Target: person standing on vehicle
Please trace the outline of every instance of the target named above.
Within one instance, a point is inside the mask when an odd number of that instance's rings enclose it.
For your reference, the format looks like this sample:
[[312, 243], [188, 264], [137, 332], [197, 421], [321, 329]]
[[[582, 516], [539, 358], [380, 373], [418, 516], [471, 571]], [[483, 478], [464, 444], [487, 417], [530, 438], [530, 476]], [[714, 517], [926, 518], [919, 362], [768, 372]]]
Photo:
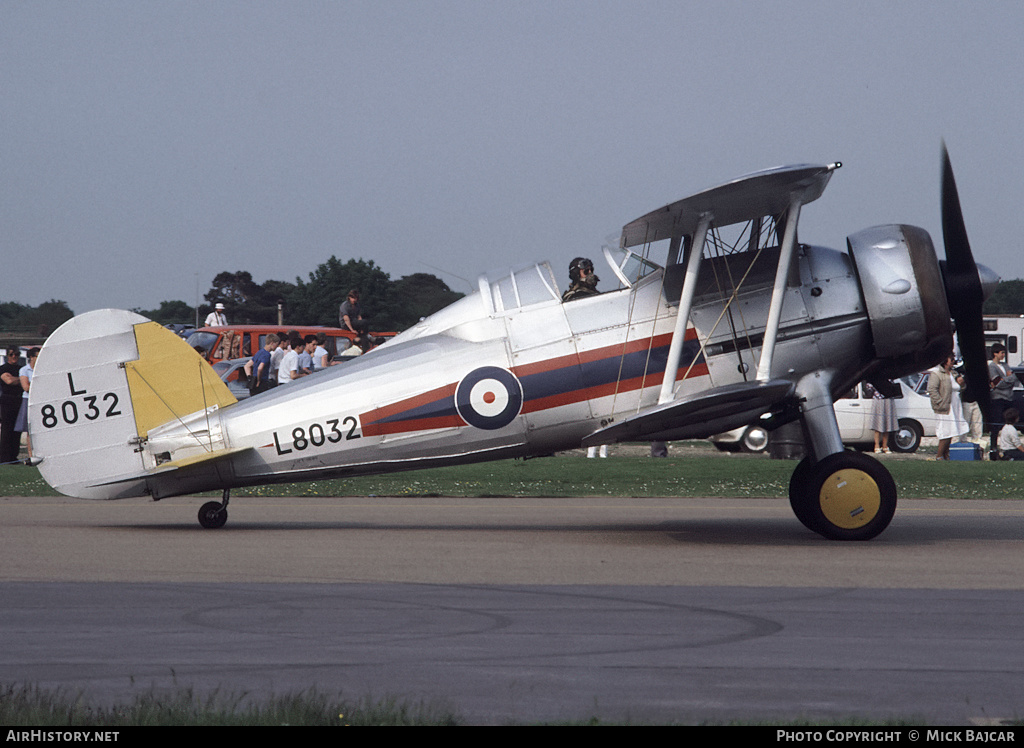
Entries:
[[213, 311], [205, 318], [205, 324], [207, 327], [216, 326], [227, 326], [228, 322], [225, 313], [224, 315], [225, 307], [223, 303], [217, 303]]

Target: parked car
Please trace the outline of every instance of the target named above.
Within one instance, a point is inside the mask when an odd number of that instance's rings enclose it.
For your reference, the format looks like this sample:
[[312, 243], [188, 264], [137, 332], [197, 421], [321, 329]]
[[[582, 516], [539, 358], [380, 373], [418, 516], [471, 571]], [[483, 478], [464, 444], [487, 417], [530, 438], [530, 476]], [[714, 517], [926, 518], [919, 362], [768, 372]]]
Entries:
[[[900, 379], [901, 397], [896, 400], [896, 410], [899, 428], [889, 440], [890, 449], [897, 452], [912, 453], [918, 449], [924, 436], [935, 436], [935, 419], [926, 390], [927, 374], [919, 374]], [[874, 434], [870, 427], [871, 421], [873, 390], [867, 383], [861, 383], [838, 399], [834, 406], [843, 444], [853, 445], [874, 444]], [[769, 445], [770, 433], [760, 424], [752, 424], [746, 427], [712, 436], [711, 440], [719, 449], [730, 451], [763, 452]]]
[[194, 332], [196, 328], [194, 324], [176, 323], [165, 324], [164, 326], [172, 331], [179, 336], [186, 339]]
[[250, 397], [247, 378], [244, 369], [245, 365], [252, 357], [244, 357], [228, 360], [221, 360], [212, 365], [216, 374], [227, 384], [228, 388], [237, 401]]
[[[284, 327], [277, 325], [231, 325], [222, 327], [203, 327], [196, 330], [187, 339], [188, 345], [202, 349], [207, 360], [212, 364], [222, 360], [251, 357], [254, 353], [264, 346], [267, 334], [274, 333], [282, 336], [293, 330], [304, 337], [310, 334], [324, 333], [327, 339], [325, 346], [332, 358], [336, 356], [349, 347], [356, 335], [350, 331], [337, 328], [317, 326]], [[395, 336], [395, 332], [371, 332], [372, 337], [387, 339]]]

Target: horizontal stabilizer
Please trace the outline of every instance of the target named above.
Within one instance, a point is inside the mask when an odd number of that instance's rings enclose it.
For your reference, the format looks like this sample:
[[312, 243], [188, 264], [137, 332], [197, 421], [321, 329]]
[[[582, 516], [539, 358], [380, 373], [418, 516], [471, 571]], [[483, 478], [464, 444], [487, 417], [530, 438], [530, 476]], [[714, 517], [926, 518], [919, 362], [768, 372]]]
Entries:
[[792, 395], [794, 384], [786, 379], [748, 382], [717, 387], [687, 396], [650, 408], [595, 432], [584, 438], [582, 444], [586, 447], [625, 441], [668, 440], [706, 437], [746, 425]]
[[143, 480], [197, 465], [211, 463], [253, 449], [253, 447], [240, 447], [238, 448], [223, 449], [208, 453], [197, 455], [163, 463], [154, 468], [114, 480], [93, 484], [97, 486], [104, 486]]
[[789, 208], [794, 198], [799, 198], [802, 205], [814, 201], [822, 194], [833, 172], [840, 164], [825, 165], [802, 165], [781, 167], [758, 172], [701, 192], [653, 211], [627, 224], [623, 229], [620, 246], [626, 248], [655, 242], [664, 239], [693, 234], [702, 217], [709, 214], [712, 218], [712, 226], [720, 227], [768, 216], [777, 216]]

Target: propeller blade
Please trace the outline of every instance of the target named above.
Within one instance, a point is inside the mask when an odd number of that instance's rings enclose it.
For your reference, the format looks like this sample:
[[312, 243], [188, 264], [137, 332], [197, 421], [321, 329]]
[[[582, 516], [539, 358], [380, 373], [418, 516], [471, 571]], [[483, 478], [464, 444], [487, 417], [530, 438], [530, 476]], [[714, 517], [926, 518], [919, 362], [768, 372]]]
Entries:
[[987, 422], [989, 406], [988, 368], [982, 314], [985, 295], [979, 270], [970, 248], [955, 180], [948, 152], [943, 142], [942, 188], [941, 193], [942, 223], [946, 260], [942, 265], [949, 311], [956, 324], [956, 332], [965, 366], [967, 382], [967, 399], [975, 401], [980, 405]]

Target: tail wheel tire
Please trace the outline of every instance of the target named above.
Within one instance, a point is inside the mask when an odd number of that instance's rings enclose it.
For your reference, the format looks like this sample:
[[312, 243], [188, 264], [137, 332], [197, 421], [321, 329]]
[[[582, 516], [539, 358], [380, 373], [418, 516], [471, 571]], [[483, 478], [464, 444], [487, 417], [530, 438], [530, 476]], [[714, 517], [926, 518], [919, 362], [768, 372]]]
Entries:
[[917, 422], [907, 419], [900, 419], [898, 425], [898, 429], [894, 432], [891, 444], [894, 451], [902, 453], [911, 453], [916, 452], [920, 445], [923, 435], [923, 429]]
[[800, 462], [790, 481], [790, 501], [797, 518], [808, 528], [829, 539], [842, 540], [868, 540], [878, 535], [888, 526], [895, 512], [897, 497], [895, 484], [887, 469], [872, 458], [858, 452], [843, 452], [828, 456], [816, 463]]
[[198, 513], [198, 520], [202, 527], [208, 529], [217, 529], [224, 526], [228, 517], [227, 509], [220, 502], [212, 501], [203, 504]]

